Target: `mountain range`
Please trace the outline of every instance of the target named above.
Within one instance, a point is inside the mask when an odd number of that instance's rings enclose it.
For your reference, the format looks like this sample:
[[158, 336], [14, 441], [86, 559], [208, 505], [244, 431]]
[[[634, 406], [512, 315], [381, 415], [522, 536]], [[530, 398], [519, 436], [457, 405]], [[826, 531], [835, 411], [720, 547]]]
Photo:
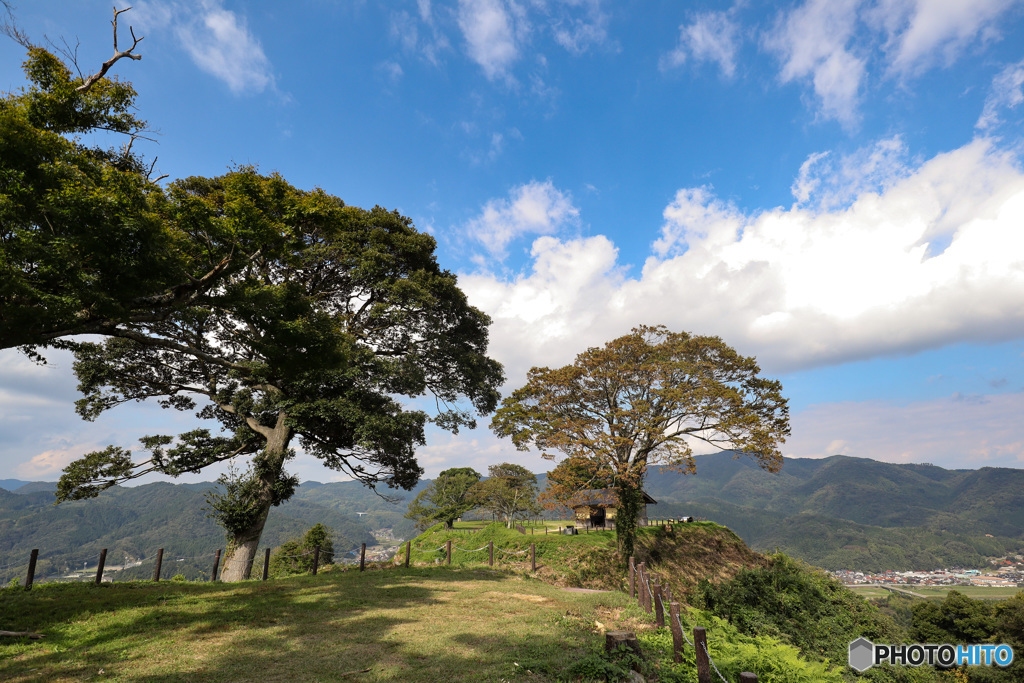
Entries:
[[[649, 472], [644, 488], [659, 503], [648, 510], [652, 519], [694, 515], [729, 526], [755, 550], [779, 550], [827, 569], [929, 569], [954, 566], [975, 567], [984, 564], [984, 558], [1024, 552], [1024, 470], [1000, 468], [949, 470], [926, 464], [894, 464], [844, 456], [815, 459], [786, 459], [780, 473], [767, 473], [748, 458], [727, 452], [696, 457], [697, 475], [684, 475], [654, 466]], [[23, 577], [30, 549], [40, 548], [40, 572], [58, 574], [85, 563], [93, 567], [100, 548], [108, 548], [110, 562], [152, 557], [158, 547], [181, 559], [181, 573], [191, 578], [209, 570], [209, 555], [224, 544], [224, 532], [204, 513], [205, 491], [216, 485], [159, 483], [109, 489], [96, 499], [53, 505], [54, 483], [0, 480], [0, 582]], [[357, 482], [303, 482], [291, 500], [272, 510], [262, 545], [272, 548], [319, 522], [332, 528], [338, 554], [374, 540], [373, 531], [389, 527], [398, 540], [415, 534], [411, 522], [403, 517], [409, 501], [431, 481], [423, 480], [413, 491], [381, 491], [397, 500], [391, 503]], [[541, 490], [546, 484], [546, 474], [537, 476]]]

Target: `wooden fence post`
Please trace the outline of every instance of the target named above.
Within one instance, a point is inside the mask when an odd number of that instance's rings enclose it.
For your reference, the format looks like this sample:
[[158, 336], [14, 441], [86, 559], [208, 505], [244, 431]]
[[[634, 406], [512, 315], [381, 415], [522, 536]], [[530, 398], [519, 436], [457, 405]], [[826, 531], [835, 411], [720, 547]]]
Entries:
[[407, 545], [405, 561], [405, 567], [408, 568], [410, 563], [411, 551], [411, 540], [407, 541]]
[[707, 649], [706, 630], [702, 627], [695, 627], [693, 632], [696, 655], [696, 665], [697, 669], [698, 683], [712, 683], [709, 657]]
[[160, 577], [162, 566], [162, 560], [164, 549], [160, 548], [157, 552], [153, 577], [153, 581], [157, 583], [160, 579]]
[[742, 672], [740, 675], [740, 683], [757, 683], [758, 679], [756, 675], [752, 673], [748, 672]]
[[211, 582], [215, 582], [217, 580], [218, 570], [221, 554], [221, 548], [216, 550], [214, 562], [211, 575]]
[[320, 553], [320, 547], [315, 545], [314, 552], [314, 562], [312, 571], [312, 575], [317, 576]]
[[629, 585], [630, 597], [635, 600], [636, 597], [636, 574], [635, 557], [631, 556], [629, 559]]
[[680, 613], [680, 603], [674, 601], [670, 603], [670, 626], [673, 642], [673, 661], [677, 663], [682, 662], [682, 653], [684, 638], [681, 626]]
[[494, 561], [494, 550], [493, 541], [489, 541], [489, 566], [493, 567]]
[[653, 589], [654, 599], [654, 604], [656, 619], [656, 624], [659, 628], [663, 628], [665, 625], [663, 600], [662, 599], [662, 587], [659, 579], [655, 578]]
[[265, 581], [268, 579], [269, 571], [269, 566], [271, 550], [270, 548], [265, 549], [265, 554], [262, 580]]
[[639, 601], [642, 608], [649, 613], [652, 611], [649, 604], [648, 581], [646, 574], [646, 565], [642, 561], [637, 568], [638, 583]]
[[98, 563], [97, 572], [95, 582], [99, 586], [102, 580], [102, 575], [105, 563], [107, 551], [106, 547], [101, 551]]
[[360, 570], [361, 572], [365, 570], [365, 556], [366, 544], [362, 542], [360, 553]]
[[535, 544], [531, 543], [530, 547], [531, 561], [531, 571], [536, 573], [536, 561]]
[[25, 586], [26, 591], [30, 590], [33, 582], [39, 550], [34, 548], [30, 553], [30, 560], [28, 568]]
[[452, 541], [449, 539], [446, 543], [446, 547], [447, 565], [450, 566], [452, 559]]

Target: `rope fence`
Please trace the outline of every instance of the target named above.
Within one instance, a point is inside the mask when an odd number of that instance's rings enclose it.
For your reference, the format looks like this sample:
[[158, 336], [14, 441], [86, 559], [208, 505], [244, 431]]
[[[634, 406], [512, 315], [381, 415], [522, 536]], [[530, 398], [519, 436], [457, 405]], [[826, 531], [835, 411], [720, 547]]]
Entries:
[[[693, 629], [693, 642], [688, 638], [680, 614], [680, 603], [674, 600], [670, 586], [662, 581], [661, 577], [653, 575], [643, 562], [637, 564], [631, 556], [629, 563], [629, 574], [628, 579], [630, 596], [637, 599], [640, 607], [648, 613], [654, 615], [658, 627], [665, 627], [665, 603], [667, 598], [669, 606], [669, 625], [673, 642], [673, 660], [677, 663], [682, 662], [683, 642], [694, 650], [697, 671], [698, 683], [714, 683], [711, 673], [713, 671], [723, 683], [730, 683], [722, 674], [710, 654], [707, 644], [706, 629], [697, 625]], [[739, 678], [740, 683], [757, 683], [757, 676], [749, 672], [742, 672]], [[632, 644], [631, 648], [638, 649], [638, 644]], [[636, 635], [628, 634], [634, 639]]]

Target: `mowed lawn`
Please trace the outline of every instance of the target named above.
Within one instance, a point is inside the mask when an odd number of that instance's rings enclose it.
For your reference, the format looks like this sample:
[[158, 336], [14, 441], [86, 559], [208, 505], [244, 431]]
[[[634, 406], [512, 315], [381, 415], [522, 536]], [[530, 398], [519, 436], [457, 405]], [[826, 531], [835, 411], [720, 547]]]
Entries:
[[0, 681], [126, 680], [139, 681], [442, 681], [558, 680], [573, 662], [603, 646], [600, 626], [630, 625], [639, 613], [623, 593], [573, 593], [524, 576], [481, 569], [393, 568], [365, 572], [336, 570], [313, 576], [235, 584], [181, 582], [43, 585], [29, 590], [0, 590], [0, 630], [43, 632], [45, 639], [0, 638]]

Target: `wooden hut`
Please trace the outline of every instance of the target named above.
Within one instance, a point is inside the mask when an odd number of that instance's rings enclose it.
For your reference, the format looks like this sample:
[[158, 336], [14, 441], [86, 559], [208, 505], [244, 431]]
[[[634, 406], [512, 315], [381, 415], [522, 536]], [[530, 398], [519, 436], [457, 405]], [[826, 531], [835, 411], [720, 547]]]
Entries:
[[[619, 504], [617, 492], [612, 488], [579, 491], [571, 498], [569, 506], [573, 511], [576, 523], [582, 526], [602, 528], [613, 525]], [[658, 503], [645, 492], [641, 491], [643, 498], [643, 505], [640, 511], [638, 521], [642, 523], [647, 520], [647, 505]]]

